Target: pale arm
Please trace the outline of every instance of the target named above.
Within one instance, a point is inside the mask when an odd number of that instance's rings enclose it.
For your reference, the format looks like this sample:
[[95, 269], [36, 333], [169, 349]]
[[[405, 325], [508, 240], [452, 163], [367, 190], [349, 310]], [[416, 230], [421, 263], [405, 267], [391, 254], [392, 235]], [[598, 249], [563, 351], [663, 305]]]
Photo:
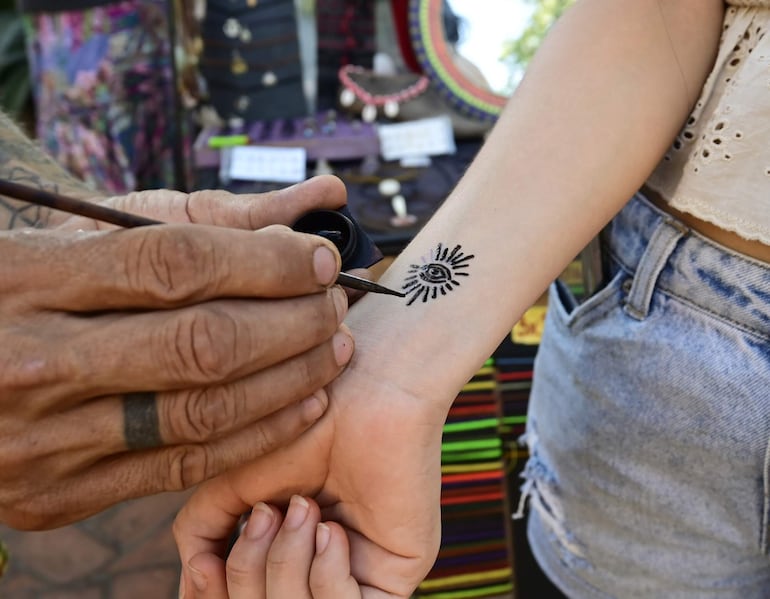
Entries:
[[677, 134], [694, 103], [715, 56], [722, 15], [722, 1], [582, 0], [555, 25], [474, 164], [442, 207], [383, 277], [383, 283], [398, 289], [410, 267], [437, 245], [462, 245], [462, 251], [475, 255], [460, 288], [439, 299], [406, 307], [372, 296], [353, 311], [348, 322], [358, 338], [360, 367], [370, 348], [380, 356], [371, 365], [378, 373], [418, 397], [436, 396], [436, 384], [444, 385], [446, 400], [468, 379], [525, 310], [641, 185]]

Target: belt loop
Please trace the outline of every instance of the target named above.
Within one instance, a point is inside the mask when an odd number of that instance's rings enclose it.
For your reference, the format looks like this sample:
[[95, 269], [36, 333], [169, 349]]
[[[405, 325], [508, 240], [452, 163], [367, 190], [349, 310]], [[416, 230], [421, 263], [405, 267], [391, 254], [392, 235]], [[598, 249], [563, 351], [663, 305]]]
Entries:
[[625, 313], [636, 320], [642, 320], [646, 318], [649, 312], [653, 292], [659, 276], [668, 259], [675, 248], [679, 240], [689, 232], [688, 228], [678, 221], [665, 215], [653, 232], [637, 266], [624, 308]]

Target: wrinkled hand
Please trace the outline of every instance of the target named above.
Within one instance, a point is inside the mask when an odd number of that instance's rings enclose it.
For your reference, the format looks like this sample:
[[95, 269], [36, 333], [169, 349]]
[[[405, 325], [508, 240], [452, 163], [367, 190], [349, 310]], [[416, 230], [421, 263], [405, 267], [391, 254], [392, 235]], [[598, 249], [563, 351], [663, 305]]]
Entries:
[[195, 223], [120, 230], [82, 218], [69, 218], [58, 230], [17, 230], [0, 234], [0, 471], [0, 520], [16, 528], [41, 528], [61, 525], [87, 516], [124, 499], [169, 490], [180, 490], [290, 441], [314, 422], [326, 408], [326, 394], [314, 392], [338, 375], [352, 353], [352, 338], [340, 324], [347, 310], [347, 297], [339, 287], [331, 287], [339, 270], [339, 257], [332, 244], [318, 236], [300, 234], [270, 223], [290, 223], [309, 209], [337, 207], [344, 203], [344, 187], [336, 178], [322, 177], [288, 190], [257, 196], [234, 196], [225, 192], [182, 193], [165, 191], [140, 192], [106, 201], [113, 207], [170, 222]]
[[[322, 418], [294, 443], [203, 484], [190, 499], [176, 519], [174, 529], [183, 565], [183, 581], [186, 599], [207, 597], [196, 590], [189, 561], [195, 557], [198, 583], [203, 576], [212, 583], [212, 592], [219, 592], [216, 564], [222, 564], [226, 541], [240, 516], [259, 501], [286, 502], [295, 493], [314, 497], [321, 508], [323, 519], [341, 523], [350, 543], [352, 574], [364, 599], [408, 597], [431, 568], [440, 543], [440, 442], [445, 415], [436, 405], [390, 385], [382, 373], [364, 371], [355, 357], [347, 369], [328, 386], [329, 408]], [[228, 586], [235, 589], [248, 574], [244, 565], [230, 563], [227, 570]], [[288, 592], [280, 597], [308, 597], [299, 590], [308, 580], [296, 577], [297, 594]], [[210, 565], [204, 572], [199, 566]]]

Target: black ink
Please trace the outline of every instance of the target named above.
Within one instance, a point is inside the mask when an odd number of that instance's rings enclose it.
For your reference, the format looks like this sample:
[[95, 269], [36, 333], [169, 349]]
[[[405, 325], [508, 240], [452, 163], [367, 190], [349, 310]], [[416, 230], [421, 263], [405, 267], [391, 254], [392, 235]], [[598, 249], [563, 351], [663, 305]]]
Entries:
[[157, 409], [156, 396], [155, 392], [137, 392], [123, 394], [124, 432], [126, 446], [131, 450], [155, 448], [162, 445], [162, 441], [159, 428], [159, 421]]
[[435, 299], [460, 286], [459, 277], [467, 277], [468, 262], [474, 258], [473, 254], [464, 255], [459, 244], [451, 250], [440, 243], [424, 258], [422, 264], [411, 264], [402, 289], [408, 298], [407, 305], [410, 305], [419, 299], [424, 303], [431, 299]]

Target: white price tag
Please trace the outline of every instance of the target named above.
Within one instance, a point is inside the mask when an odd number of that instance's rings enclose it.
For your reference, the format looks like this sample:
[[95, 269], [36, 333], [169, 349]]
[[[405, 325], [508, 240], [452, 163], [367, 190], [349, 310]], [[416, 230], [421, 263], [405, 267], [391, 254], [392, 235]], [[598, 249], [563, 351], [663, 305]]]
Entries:
[[420, 156], [428, 156], [454, 153], [456, 149], [451, 121], [448, 115], [378, 126], [382, 157], [386, 160], [398, 160]]
[[264, 181], [284, 183], [297, 183], [306, 179], [306, 167], [307, 161], [305, 148], [284, 148], [261, 146], [236, 146], [231, 149], [229, 165], [229, 175], [232, 180]]

